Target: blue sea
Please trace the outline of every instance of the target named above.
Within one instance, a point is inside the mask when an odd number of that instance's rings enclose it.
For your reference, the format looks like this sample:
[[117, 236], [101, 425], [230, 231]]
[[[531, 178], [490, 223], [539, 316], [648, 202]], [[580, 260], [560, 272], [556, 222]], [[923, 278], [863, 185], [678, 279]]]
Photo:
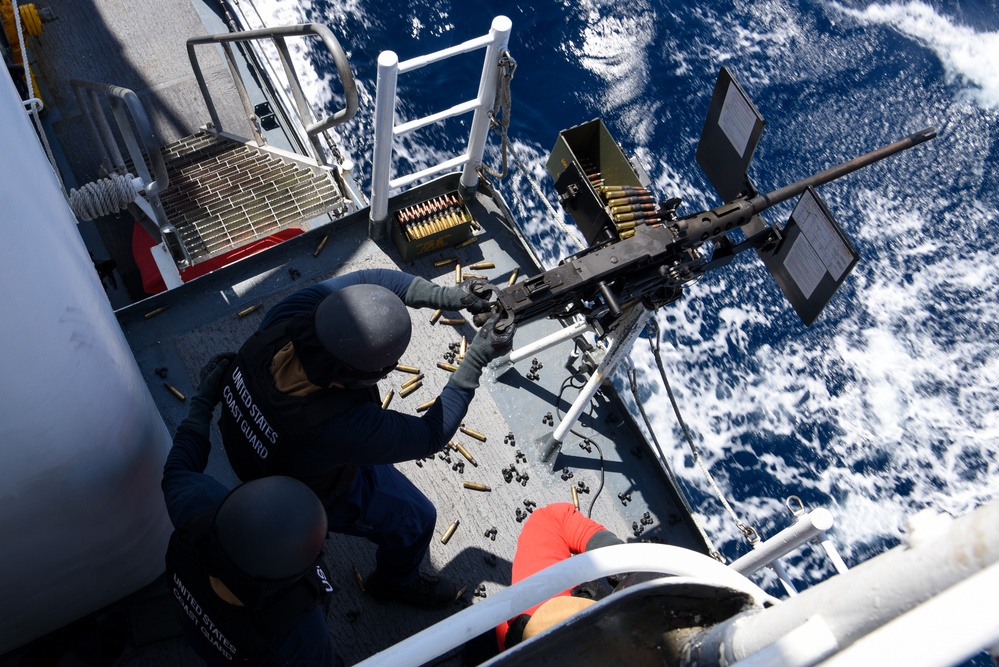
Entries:
[[[660, 198], [683, 197], [681, 216], [721, 204], [693, 158], [718, 70], [723, 65], [730, 69], [768, 122], [749, 172], [759, 191], [764, 193], [933, 125], [940, 135], [930, 142], [820, 188], [819, 193], [859, 252], [860, 262], [813, 327], [803, 326], [753, 252], [691, 286], [682, 300], [659, 311], [664, 363], [683, 415], [708, 466], [742, 519], [766, 537], [792, 522], [783, 499], [797, 494], [808, 508], [827, 507], [837, 520], [831, 535], [851, 565], [900, 542], [907, 517], [925, 508], [959, 515], [999, 496], [999, 260], [999, 14], [995, 0], [908, 1], [748, 0], [695, 3], [672, 0], [552, 0], [521, 2], [267, 0], [258, 4], [269, 21], [316, 21], [329, 25], [347, 50], [361, 93], [362, 113], [341, 133], [368, 188], [377, 53], [391, 49], [406, 60], [485, 34], [494, 15], [507, 15], [514, 25], [509, 50], [518, 64], [512, 86], [510, 175], [499, 186], [547, 265], [577, 251], [571, 221], [559, 211], [545, 163], [560, 130], [600, 117], [625, 151], [644, 165]], [[716, 499], [683, 440], [644, 339], [631, 352], [655, 431], [704, 528], [723, 554], [732, 559], [747, 550], [745, 541]], [[475, 96], [482, 51], [401, 78], [398, 115], [406, 120], [443, 109]], [[408, 136], [397, 152], [397, 170], [410, 171], [462, 152], [467, 118]], [[825, 561], [808, 552], [787, 562], [794, 578], [809, 582], [832, 572]], [[339, 92], [325, 82], [333, 67], [314, 59], [318, 76], [309, 84], [315, 99], [332, 104]], [[784, 224], [793, 201], [766, 214], [770, 224]], [[498, 168], [498, 140], [492, 138], [487, 161]]]

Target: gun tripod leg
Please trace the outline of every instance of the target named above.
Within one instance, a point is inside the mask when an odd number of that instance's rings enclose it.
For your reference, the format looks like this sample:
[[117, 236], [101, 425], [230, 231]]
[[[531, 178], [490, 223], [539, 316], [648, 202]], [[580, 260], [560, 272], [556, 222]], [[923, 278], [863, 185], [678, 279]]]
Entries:
[[610, 340], [607, 353], [599, 365], [590, 377], [566, 414], [553, 433], [551, 441], [542, 456], [543, 461], [548, 462], [559, 449], [565, 438], [600, 387], [603, 382], [614, 370], [630, 349], [652, 315], [652, 311], [647, 310], [642, 306], [634, 306], [623, 315], [624, 319], [616, 331], [608, 336]]
[[581, 320], [556, 332], [527, 345], [512, 351], [509, 356], [510, 363], [516, 363], [524, 359], [532, 357], [539, 352], [553, 346], [573, 338], [583, 333], [594, 330], [592, 326], [587, 322]]

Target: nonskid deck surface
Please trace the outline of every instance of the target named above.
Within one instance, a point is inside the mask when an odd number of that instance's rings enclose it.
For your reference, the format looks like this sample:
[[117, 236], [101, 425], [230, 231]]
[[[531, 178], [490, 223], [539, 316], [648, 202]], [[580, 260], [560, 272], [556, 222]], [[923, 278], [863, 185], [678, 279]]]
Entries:
[[[601, 486], [601, 451], [605, 479], [591, 515], [626, 540], [650, 539], [692, 548], [704, 548], [684, 511], [634, 431], [633, 424], [608, 395], [599, 394], [575, 430], [598, 444], [586, 452], [571, 435], [553, 465], [541, 462], [539, 439], [553, 430], [545, 418], [549, 412], [558, 424], [557, 398], [564, 380], [581, 364], [570, 357], [572, 342], [538, 354], [540, 381], [526, 379], [534, 360], [487, 369], [465, 420], [466, 427], [487, 437], [485, 442], [459, 432], [453, 440], [462, 444], [477, 462], [476, 467], [454, 450], [423, 461], [397, 465], [434, 503], [439, 516], [426, 570], [447, 576], [466, 588], [463, 600], [448, 610], [423, 612], [392, 603], [379, 603], [360, 591], [353, 569], [367, 575], [374, 566], [374, 546], [362, 539], [333, 534], [327, 541], [328, 562], [337, 588], [330, 611], [330, 626], [339, 654], [352, 664], [446, 617], [464, 606], [507, 587], [522, 516], [529, 510], [553, 502], [571, 502], [570, 487], [582, 483], [590, 492], [579, 493], [581, 508], [586, 512]], [[164, 386], [167, 382], [188, 396], [194, 392], [200, 367], [216, 353], [235, 350], [256, 329], [265, 311], [294, 290], [328, 277], [366, 268], [394, 268], [424, 276], [441, 285], [454, 284], [454, 264], [434, 268], [434, 260], [455, 256], [465, 267], [477, 261], [494, 261], [496, 268], [477, 271], [502, 285], [516, 266], [522, 277], [535, 272], [531, 259], [502, 223], [493, 201], [481, 195], [470, 209], [483, 227], [474, 244], [403, 263], [389, 240], [379, 245], [367, 239], [366, 212], [347, 217], [335, 226], [312, 231], [269, 251], [121, 312], [120, 321], [169, 429], [175, 429], [188, 409]], [[422, 388], [402, 399], [400, 385], [412, 375], [395, 371], [378, 386], [383, 394], [396, 391], [389, 408], [415, 415], [417, 406], [437, 396], [450, 375], [438, 367], [450, 345], [476, 333], [470, 322], [460, 326], [430, 323], [431, 310], [412, 310], [413, 340], [402, 363], [420, 368], [425, 375]], [[213, 427], [213, 449], [208, 471], [226, 484], [237, 484]], [[558, 329], [557, 322], [541, 320], [519, 327], [514, 344], [520, 346]], [[142, 664], [155, 657], [161, 643], [129, 652], [121, 664]], [[455, 519], [460, 525], [446, 545], [438, 539]], [[464, 481], [486, 484], [491, 492], [464, 489]], [[564, 413], [577, 391], [568, 389], [559, 407]], [[312, 255], [325, 234], [330, 238], [317, 258]], [[505, 481], [503, 469], [518, 469], [510, 483]], [[146, 314], [164, 306], [168, 309], [148, 319]], [[643, 529], [639, 539], [632, 534], [635, 523]], [[258, 309], [242, 317], [237, 314], [252, 306]], [[647, 511], [652, 524], [641, 522]]]

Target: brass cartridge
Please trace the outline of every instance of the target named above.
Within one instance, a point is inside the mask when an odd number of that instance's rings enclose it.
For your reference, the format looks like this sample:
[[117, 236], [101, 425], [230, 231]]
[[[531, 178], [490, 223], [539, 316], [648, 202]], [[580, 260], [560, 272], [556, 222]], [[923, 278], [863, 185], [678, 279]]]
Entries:
[[420, 373], [419, 374], [408, 379], [401, 384], [401, 389], [406, 389], [413, 384], [420, 381], [424, 378], [424, 374]]
[[165, 388], [169, 390], [178, 400], [183, 401], [186, 399], [185, 395], [172, 385], [166, 382], [163, 383]]
[[420, 369], [416, 367], [409, 366], [397, 364], [395, 370], [408, 373], [415, 374], [420, 374]]
[[462, 275], [461, 264], [457, 263], [455, 267], [455, 284], [460, 284], [462, 281]]
[[486, 442], [487, 438], [486, 436], [470, 429], [468, 429], [463, 426], [459, 427], [459, 429], [461, 432], [482, 442]]
[[480, 491], [485, 492], [491, 492], [491, 488], [487, 485], [478, 483], [465, 481], [463, 484], [464, 488], [472, 490]]
[[394, 389], [390, 389], [385, 395], [381, 404], [381, 409], [387, 409], [393, 398], [395, 393]]
[[439, 267], [447, 265], [457, 260], [457, 258], [451, 257], [452, 258], [447, 258], [440, 260], [434, 262], [434, 267]]
[[433, 406], [437, 399], [434, 398], [417, 407], [416, 410], [418, 412], [423, 412], [429, 410]]
[[422, 387], [422, 380], [420, 380], [399, 391], [400, 398], [404, 398], [411, 394], [421, 387]]
[[322, 251], [328, 240], [329, 236], [328, 234], [323, 236], [313, 253], [314, 258], [318, 256]]
[[637, 224], [633, 221], [629, 222], [623, 222], [615, 223], [615, 228], [616, 226], [617, 231], [622, 232], [622, 231], [631, 230], [635, 229], [636, 225]]
[[470, 265], [468, 268], [472, 270], [478, 270], [491, 269], [495, 268], [495, 263], [490, 261], [483, 261]]
[[579, 505], [579, 499], [576, 486], [570, 487], [571, 492], [572, 502], [577, 512], [580, 508]]
[[461, 453], [464, 458], [470, 462], [473, 466], [478, 467], [478, 463], [472, 456], [464, 446], [459, 443], [449, 442], [452, 447], [460, 453]]
[[159, 307], [144, 314], [144, 318], [148, 319], [160, 314], [169, 308], [169, 305], [165, 306]]
[[451, 538], [455, 532], [460, 523], [460, 519], [456, 519], [448, 528], [445, 532], [441, 539], [441, 544], [446, 544]]
[[508, 287], [512, 287], [515, 283], [518, 276], [519, 271], [519, 267], [515, 267], [512, 272], [508, 281]]
[[483, 280], [487, 280], [486, 276], [480, 274], [470, 273], [463, 273], [463, 279], [474, 278]]
[[440, 309], [435, 310], [430, 319], [430, 324], [436, 324], [440, 318], [442, 314], [442, 310]]
[[462, 318], [442, 318], [438, 321], [442, 324], [456, 326], [460, 326], [466, 324], [466, 321]]
[[252, 305], [238, 312], [237, 315], [240, 319], [252, 313], [260, 308], [260, 304], [255, 304], [257, 305]]
[[442, 369], [449, 372], [453, 372], [457, 371], [457, 367], [453, 365], [442, 362], [437, 362], [437, 366]]
[[357, 567], [352, 565], [352, 567], [355, 579], [361, 591], [363, 592], [365, 591], [363, 578], [360, 572]]
[[629, 238], [634, 237], [636, 233], [634, 229], [630, 229], [632, 230], [628, 230], [620, 232], [619, 236], [621, 239], [625, 239]]
[[459, 359], [463, 359], [466, 353], [467, 349], [467, 337], [463, 335], [461, 341], [459, 345], [459, 351], [458, 355]]
[[[468, 246], [477, 241], [477, 237], [474, 236], [461, 243], [456, 246], [458, 248], [463, 248]], [[471, 220], [470, 214], [468, 214], [467, 220]]]

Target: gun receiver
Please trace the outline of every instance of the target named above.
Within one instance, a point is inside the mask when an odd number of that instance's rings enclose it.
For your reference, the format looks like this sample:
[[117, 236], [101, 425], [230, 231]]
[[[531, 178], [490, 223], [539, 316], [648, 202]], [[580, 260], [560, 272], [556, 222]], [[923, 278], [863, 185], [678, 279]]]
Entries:
[[[770, 226], [734, 247], [724, 235], [746, 225], [754, 216], [811, 188], [824, 184], [935, 137], [936, 129], [928, 128], [908, 137], [764, 195], [741, 197], [716, 208], [680, 218], [674, 212], [678, 200], [659, 206], [659, 223], [637, 225], [632, 237], [603, 242], [566, 259], [558, 266], [497, 292], [497, 308], [503, 321], [521, 323], [544, 316], [559, 317], [582, 314], [606, 333], [611, 330], [623, 309], [638, 302], [653, 310], [682, 297], [684, 285], [709, 270], [725, 264], [737, 253], [751, 247], [758, 248], [777, 237]], [[700, 247], [708, 241], [725, 241], [729, 260], [708, 262]]]

